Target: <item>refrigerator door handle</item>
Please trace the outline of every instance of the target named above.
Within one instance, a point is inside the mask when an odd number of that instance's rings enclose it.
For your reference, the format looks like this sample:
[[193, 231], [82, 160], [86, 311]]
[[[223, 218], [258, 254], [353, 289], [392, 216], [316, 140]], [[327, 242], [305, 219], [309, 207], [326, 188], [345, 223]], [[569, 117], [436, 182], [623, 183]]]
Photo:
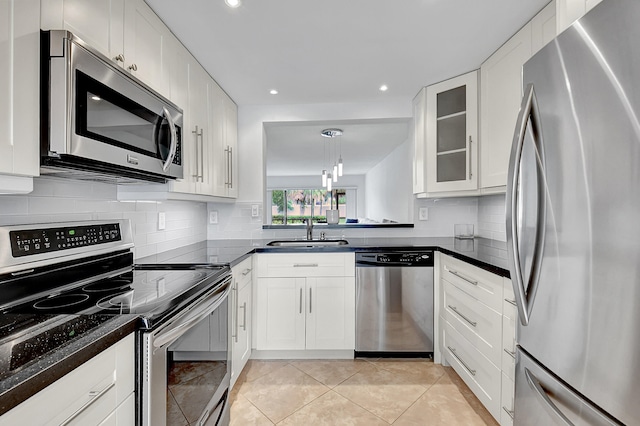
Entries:
[[[529, 84], [525, 90], [516, 126], [510, 159], [506, 199], [507, 246], [510, 262], [510, 271], [520, 320], [523, 326], [528, 325], [540, 273], [544, 243], [546, 223], [546, 195], [545, 190], [546, 184], [544, 176], [545, 167], [540, 115], [533, 84]], [[526, 288], [520, 261], [518, 226], [519, 207], [518, 202], [518, 187], [523, 148], [529, 121], [531, 119], [531, 130], [536, 150], [537, 184], [537, 195], [538, 207], [535, 243], [530, 277], [528, 279]]]
[[525, 376], [530, 387], [534, 390], [536, 394], [547, 407], [552, 411], [554, 415], [558, 418], [567, 426], [574, 426], [574, 425], [551, 400], [538, 379], [531, 373], [529, 369], [525, 368]]

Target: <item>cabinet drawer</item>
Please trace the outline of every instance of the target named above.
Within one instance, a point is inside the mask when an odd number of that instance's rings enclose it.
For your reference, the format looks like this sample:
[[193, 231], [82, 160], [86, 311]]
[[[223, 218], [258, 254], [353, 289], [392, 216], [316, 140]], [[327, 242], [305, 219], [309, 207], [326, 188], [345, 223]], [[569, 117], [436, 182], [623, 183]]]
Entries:
[[108, 417], [134, 390], [134, 338], [131, 334], [61, 378], [0, 417], [0, 425], [35, 424], [49, 425], [60, 424], [71, 418], [68, 425], [80, 425], [97, 424]]
[[453, 284], [497, 312], [502, 313], [503, 289], [503, 278], [499, 276], [475, 267], [457, 259], [441, 254], [440, 271], [441, 278]]
[[257, 255], [257, 273], [259, 277], [299, 277], [322, 276], [326, 277], [339, 276], [355, 276], [355, 258], [353, 253], [280, 253], [276, 254], [269, 253]]
[[513, 426], [514, 397], [515, 391], [515, 385], [513, 379], [511, 379], [504, 374], [502, 374], [501, 408], [500, 411], [500, 426]]
[[465, 382], [483, 404], [497, 421], [500, 417], [501, 375], [500, 370], [493, 364], [447, 322], [445, 320], [444, 345], [444, 354], [448, 362]]
[[238, 284], [238, 290], [243, 288], [252, 281], [253, 273], [253, 266], [252, 257], [249, 257], [237, 265], [232, 268], [232, 273], [234, 277]]
[[503, 297], [503, 314], [514, 320], [517, 316], [517, 310], [513, 288], [512, 283], [510, 279], [504, 278]]
[[497, 366], [500, 366], [502, 347], [502, 316], [496, 312], [450, 283], [445, 281], [444, 286], [444, 304], [445, 320]]
[[511, 380], [515, 380], [515, 354], [516, 350], [515, 335], [515, 322], [516, 320], [503, 315], [502, 320], [502, 326], [503, 330], [502, 337], [502, 350], [501, 354], [502, 358], [501, 368], [504, 374], [506, 374]]

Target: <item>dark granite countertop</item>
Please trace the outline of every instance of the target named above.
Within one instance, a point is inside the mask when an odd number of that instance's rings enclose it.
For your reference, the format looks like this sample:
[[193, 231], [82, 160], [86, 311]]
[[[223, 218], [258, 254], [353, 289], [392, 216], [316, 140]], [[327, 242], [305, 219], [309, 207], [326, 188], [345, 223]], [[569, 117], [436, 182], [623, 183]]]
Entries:
[[454, 257], [501, 276], [509, 277], [506, 243], [484, 238], [478, 238], [462, 240], [451, 237], [437, 237], [421, 238], [404, 237], [400, 238], [347, 238], [349, 244], [342, 246], [320, 247], [278, 247], [266, 246], [271, 239], [210, 240], [136, 260], [139, 263], [160, 263], [167, 262], [182, 263], [222, 263], [234, 266], [252, 253], [350, 252], [359, 251], [433, 249]]
[[[73, 370], [123, 338], [136, 330], [138, 315], [116, 315], [83, 333], [76, 338], [64, 343], [52, 350], [35, 357], [17, 368], [0, 376], [0, 416]], [[3, 352], [1, 362], [11, 364], [15, 359], [27, 355], [10, 349], [8, 354]], [[55, 319], [80, 322], [91, 321], [91, 316], [73, 315], [59, 315]], [[12, 346], [9, 340], [7, 346]], [[41, 339], [49, 338], [44, 335]]]

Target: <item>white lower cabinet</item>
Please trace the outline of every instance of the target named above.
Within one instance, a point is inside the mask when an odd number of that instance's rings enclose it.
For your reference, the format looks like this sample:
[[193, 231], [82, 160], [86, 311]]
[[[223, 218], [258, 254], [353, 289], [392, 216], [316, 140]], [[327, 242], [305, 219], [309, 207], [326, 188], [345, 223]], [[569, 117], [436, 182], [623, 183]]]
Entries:
[[439, 310], [440, 314], [440, 333], [442, 337], [441, 352], [445, 363], [450, 364], [492, 415], [502, 425], [509, 424], [513, 409], [515, 358], [515, 307], [512, 303], [513, 293], [510, 280], [471, 265], [461, 260], [439, 253], [439, 280], [441, 306]]
[[135, 422], [135, 404], [134, 397], [135, 375], [135, 345], [134, 334], [131, 334], [110, 347], [9, 411], [0, 417], [0, 425], [57, 425], [61, 424], [72, 425], [106, 425], [133, 426]]
[[251, 355], [252, 294], [252, 279], [253, 275], [252, 256], [232, 268], [233, 284], [231, 302], [231, 386], [232, 388], [239, 376]]
[[353, 253], [344, 253], [317, 254], [266, 254], [258, 255], [256, 302], [256, 350], [353, 350], [355, 346], [355, 269]]

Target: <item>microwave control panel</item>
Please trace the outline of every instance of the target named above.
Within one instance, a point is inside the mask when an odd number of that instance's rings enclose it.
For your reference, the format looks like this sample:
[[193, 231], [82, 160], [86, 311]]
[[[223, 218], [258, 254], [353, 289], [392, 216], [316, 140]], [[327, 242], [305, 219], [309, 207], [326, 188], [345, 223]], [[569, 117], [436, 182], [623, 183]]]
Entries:
[[9, 233], [12, 252], [13, 257], [19, 257], [72, 249], [89, 246], [97, 245], [122, 240], [121, 232], [119, 224], [118, 223], [106, 224], [85, 226], [49, 228], [11, 231]]

